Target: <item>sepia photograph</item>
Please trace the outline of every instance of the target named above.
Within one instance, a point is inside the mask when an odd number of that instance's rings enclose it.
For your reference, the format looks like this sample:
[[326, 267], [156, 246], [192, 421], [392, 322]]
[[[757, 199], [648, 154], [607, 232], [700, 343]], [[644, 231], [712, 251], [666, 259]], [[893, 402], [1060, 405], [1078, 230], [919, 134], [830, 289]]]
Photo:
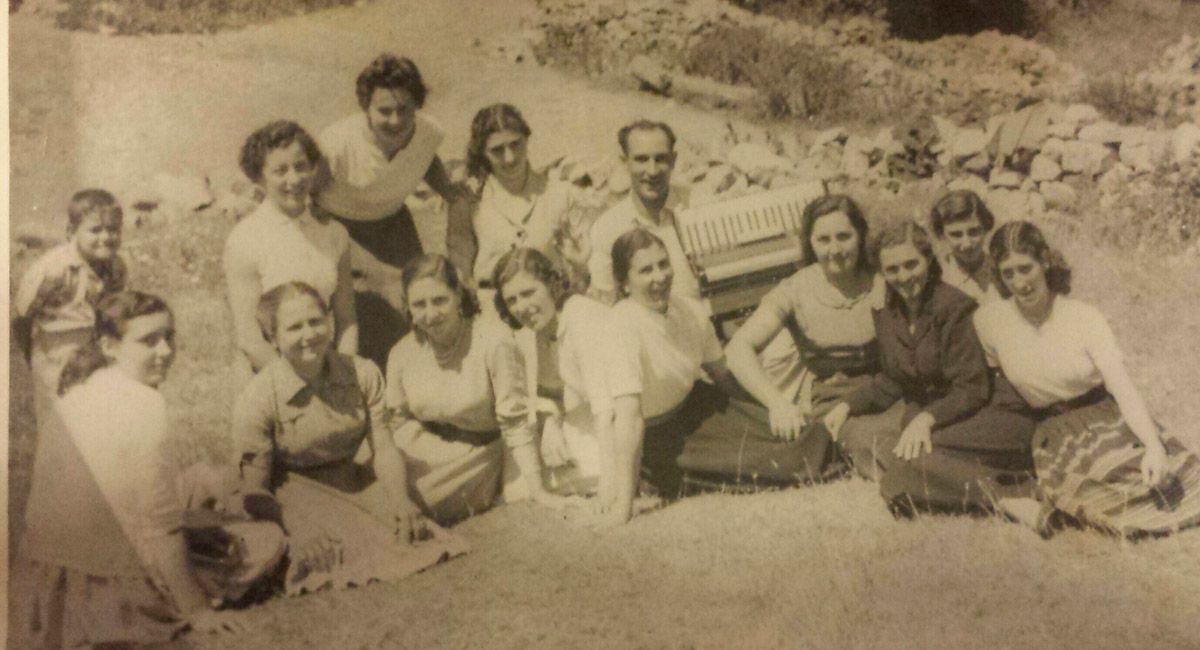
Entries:
[[9, 231], [7, 649], [692, 648], [863, 649], [1200, 648], [1200, 0], [8, 0]]

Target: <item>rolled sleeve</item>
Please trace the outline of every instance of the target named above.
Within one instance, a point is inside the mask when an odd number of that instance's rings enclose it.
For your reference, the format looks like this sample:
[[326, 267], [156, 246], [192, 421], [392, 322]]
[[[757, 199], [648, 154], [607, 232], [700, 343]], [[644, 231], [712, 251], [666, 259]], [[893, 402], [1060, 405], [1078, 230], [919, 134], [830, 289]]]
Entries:
[[276, 406], [274, 400], [269, 369], [265, 369], [253, 378], [236, 400], [232, 415], [231, 426], [231, 434], [234, 451], [233, 464], [239, 467], [246, 465], [269, 471], [273, 460]]
[[353, 358], [357, 380], [367, 408], [371, 428], [382, 426], [387, 426], [387, 409], [385, 403], [385, 382], [382, 374], [374, 362], [358, 357]]

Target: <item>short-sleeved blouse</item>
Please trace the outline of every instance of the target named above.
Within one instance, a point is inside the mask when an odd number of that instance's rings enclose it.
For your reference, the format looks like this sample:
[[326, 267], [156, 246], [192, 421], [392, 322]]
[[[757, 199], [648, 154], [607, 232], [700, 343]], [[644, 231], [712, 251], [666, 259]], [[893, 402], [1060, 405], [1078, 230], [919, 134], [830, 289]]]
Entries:
[[387, 367], [386, 406], [393, 419], [393, 430], [403, 421], [412, 419], [451, 425], [464, 431], [479, 432], [499, 430], [510, 447], [516, 447], [533, 442], [533, 433], [528, 421], [529, 399], [523, 364], [511, 331], [497, 320], [467, 319], [463, 332], [453, 350], [440, 358], [430, 341], [415, 330], [406, 335], [390, 352]]
[[818, 347], [866, 345], [876, 338], [872, 309], [882, 309], [886, 295], [885, 286], [881, 277], [875, 276], [870, 289], [854, 296], [845, 296], [828, 282], [821, 268], [815, 263], [802, 269], [776, 286], [763, 297], [758, 309], [767, 310], [783, 323], [791, 316], [806, 338]]
[[384, 426], [383, 376], [374, 363], [362, 358], [330, 352], [325, 371], [319, 380], [311, 384], [300, 377], [285, 358], [276, 358], [252, 379], [237, 399], [232, 419], [232, 430], [237, 462], [268, 469], [276, 462], [289, 469], [303, 469], [352, 460], [372, 426]]
[[594, 413], [612, 409], [612, 398], [607, 384], [606, 377], [609, 360], [600, 342], [608, 335], [609, 307], [584, 296], [575, 295], [566, 300], [559, 318], [557, 337], [559, 347], [559, 373], [564, 385], [564, 408], [569, 412], [586, 401]]
[[1091, 305], [1063, 296], [1056, 296], [1048, 318], [1040, 325], [1035, 325], [1025, 318], [1011, 299], [996, 301], [985, 304], [976, 312], [974, 323], [989, 364], [1000, 367], [1009, 381], [1031, 406], [1042, 407], [1080, 396], [1104, 382], [1100, 368], [1121, 363], [1121, 353], [1112, 330], [1104, 316]]
[[496, 264], [500, 257], [516, 246], [525, 246], [544, 251], [554, 248], [556, 232], [564, 226], [573, 208], [570, 185], [563, 182], [551, 182], [546, 177], [531, 170], [529, 174], [529, 187], [520, 195], [511, 194], [492, 176], [488, 177], [483, 186], [478, 203], [472, 216], [472, 226], [478, 246], [473, 272], [475, 280], [490, 280]]
[[724, 354], [702, 304], [681, 296], [671, 296], [666, 314], [659, 313], [630, 299], [621, 300], [611, 309], [607, 334], [603, 339], [602, 352], [610, 357], [607, 375], [608, 387], [613, 397], [636, 394], [641, 396], [643, 418], [653, 418], [668, 413], [684, 402], [696, 381], [705, 375], [702, 364], [720, 361]]
[[331, 219], [315, 217], [307, 210], [297, 217], [288, 217], [271, 200], [267, 200], [233, 228], [228, 237], [225, 249], [226, 269], [235, 266], [238, 261], [252, 263], [259, 274], [262, 293], [287, 282], [302, 281], [314, 287], [329, 302], [337, 287], [339, 262], [349, 249], [349, 236], [344, 226]]

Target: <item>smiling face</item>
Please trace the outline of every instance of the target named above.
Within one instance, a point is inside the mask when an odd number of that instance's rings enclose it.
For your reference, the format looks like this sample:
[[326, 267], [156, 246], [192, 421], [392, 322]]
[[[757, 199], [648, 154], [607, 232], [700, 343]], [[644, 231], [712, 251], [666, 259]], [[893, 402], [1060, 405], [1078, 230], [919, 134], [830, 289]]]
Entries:
[[943, 235], [950, 247], [954, 257], [960, 265], [969, 269], [977, 268], [984, 260], [984, 243], [986, 231], [978, 217], [972, 216], [967, 219], [948, 223], [943, 226]]
[[557, 322], [557, 312], [553, 296], [546, 284], [528, 272], [522, 271], [503, 284], [500, 289], [508, 312], [524, 327], [536, 332], [552, 332]]
[[415, 126], [416, 112], [420, 107], [407, 89], [375, 88], [366, 109], [368, 123], [378, 142], [385, 152], [393, 152], [406, 144], [411, 137]]
[[407, 301], [413, 324], [420, 332], [436, 344], [445, 345], [452, 343], [458, 334], [463, 321], [459, 297], [456, 292], [439, 279], [432, 277], [422, 277], [412, 282], [408, 288]]
[[910, 242], [884, 247], [879, 252], [880, 271], [889, 286], [908, 303], [915, 303], [928, 282], [930, 274], [930, 264], [926, 257]]
[[658, 244], [637, 250], [632, 256], [626, 286], [629, 296], [637, 302], [655, 311], [665, 313], [668, 307], [670, 294], [674, 273], [666, 250]]
[[332, 344], [333, 330], [331, 319], [312, 296], [301, 294], [295, 294], [283, 300], [279, 305], [276, 316], [275, 346], [280, 355], [296, 369], [310, 369], [320, 367]]
[[1052, 295], [1047, 284], [1045, 266], [1033, 257], [1022, 253], [1013, 252], [997, 265], [1001, 280], [1012, 295], [1012, 298], [1022, 312], [1035, 318], [1044, 314], [1051, 300]]
[[860, 236], [853, 226], [848, 215], [843, 212], [833, 212], [820, 217], [814, 222], [810, 240], [817, 262], [828, 276], [837, 276], [854, 272], [858, 261], [860, 246]]
[[286, 214], [293, 217], [300, 215], [307, 207], [312, 190], [316, 169], [314, 164], [308, 157], [299, 140], [293, 140], [289, 145], [271, 150], [266, 155], [263, 167], [262, 183], [267, 199], [273, 202]]
[[627, 151], [623, 158], [630, 174], [633, 189], [645, 205], [650, 206], [661, 207], [665, 202], [669, 192], [670, 178], [676, 158], [667, 135], [661, 129], [636, 129], [629, 132], [627, 142]]
[[70, 236], [81, 256], [89, 262], [109, 262], [115, 258], [120, 245], [122, 222], [121, 218], [111, 214], [105, 214], [101, 211], [94, 211], [81, 220]]
[[151, 387], [157, 387], [164, 381], [175, 356], [175, 330], [172, 316], [165, 311], [132, 318], [125, 324], [124, 333], [120, 340], [105, 338], [100, 341], [105, 355], [111, 359], [114, 366], [132, 379]]
[[503, 130], [489, 135], [484, 146], [484, 153], [493, 174], [503, 181], [519, 184], [524, 181], [524, 177], [527, 172], [527, 159], [526, 152], [527, 138], [522, 134], [515, 131]]

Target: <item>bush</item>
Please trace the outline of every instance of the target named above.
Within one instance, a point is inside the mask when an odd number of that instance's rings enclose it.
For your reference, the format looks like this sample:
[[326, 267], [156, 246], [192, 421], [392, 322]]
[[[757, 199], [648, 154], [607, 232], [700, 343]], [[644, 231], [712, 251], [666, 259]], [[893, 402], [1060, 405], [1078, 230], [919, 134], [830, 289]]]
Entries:
[[733, 4], [753, 12], [806, 23], [818, 23], [834, 18], [864, 15], [876, 15], [882, 13], [886, 7], [886, 0], [733, 0]]
[[930, 40], [953, 34], [972, 34], [992, 29], [1008, 34], [1026, 35], [1032, 32], [1035, 25], [1034, 14], [1028, 0], [887, 0], [887, 19], [895, 36], [913, 40]]
[[66, 0], [64, 10], [56, 16], [59, 27], [72, 30], [97, 31], [106, 30], [125, 35], [149, 33], [203, 33], [244, 26], [255, 23], [332, 7], [352, 5], [357, 0]]
[[1135, 75], [1128, 73], [1113, 73], [1097, 77], [1089, 77], [1082, 92], [1082, 101], [1093, 105], [1102, 113], [1109, 118], [1125, 124], [1149, 122], [1156, 117], [1156, 105], [1157, 93], [1137, 81]]

